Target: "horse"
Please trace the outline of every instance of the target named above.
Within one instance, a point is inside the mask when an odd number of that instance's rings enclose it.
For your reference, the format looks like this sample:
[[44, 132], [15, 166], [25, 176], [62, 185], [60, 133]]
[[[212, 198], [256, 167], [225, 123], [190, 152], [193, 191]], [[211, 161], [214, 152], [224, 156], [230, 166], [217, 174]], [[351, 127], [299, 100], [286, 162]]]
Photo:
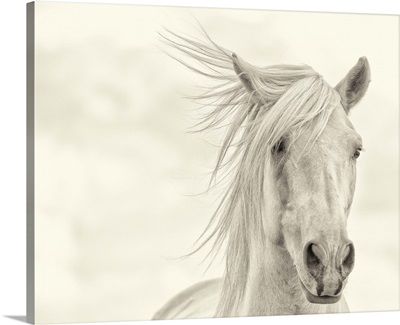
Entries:
[[332, 87], [308, 65], [293, 65], [283, 64], [260, 67], [252, 65], [234, 53], [215, 43], [203, 29], [205, 37], [201, 39], [184, 36], [166, 29], [161, 35], [163, 42], [186, 59], [167, 53], [193, 71], [214, 80], [216, 84], [193, 98], [207, 101], [209, 110], [200, 123], [202, 131], [226, 127], [211, 180], [215, 183], [220, 172], [229, 177], [227, 189], [202, 236], [203, 240], [195, 252], [213, 239], [212, 252], [218, 252], [224, 243], [225, 250], [225, 270], [222, 278], [203, 281], [188, 288], [171, 299], [154, 315], [153, 319], [201, 318], [308, 314], [350, 312], [343, 293], [355, 262], [355, 249], [346, 228], [356, 184], [356, 161], [363, 150], [362, 140], [349, 119], [349, 113], [364, 96], [372, 79], [367, 57], [361, 57], [337, 85]]

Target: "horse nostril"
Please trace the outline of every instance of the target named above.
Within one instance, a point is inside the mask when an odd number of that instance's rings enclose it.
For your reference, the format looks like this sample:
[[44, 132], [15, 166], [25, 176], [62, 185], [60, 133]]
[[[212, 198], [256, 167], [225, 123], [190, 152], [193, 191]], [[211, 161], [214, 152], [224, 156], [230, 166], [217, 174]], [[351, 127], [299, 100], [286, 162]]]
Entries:
[[343, 251], [342, 260], [342, 266], [343, 272], [345, 277], [349, 275], [352, 270], [354, 266], [354, 258], [355, 256], [354, 245], [351, 243], [347, 245]]
[[321, 265], [319, 264], [324, 264], [325, 258], [325, 253], [323, 249], [322, 249], [320, 245], [311, 242], [306, 245], [306, 246], [304, 250], [304, 257], [306, 266], [310, 269], [314, 269]]

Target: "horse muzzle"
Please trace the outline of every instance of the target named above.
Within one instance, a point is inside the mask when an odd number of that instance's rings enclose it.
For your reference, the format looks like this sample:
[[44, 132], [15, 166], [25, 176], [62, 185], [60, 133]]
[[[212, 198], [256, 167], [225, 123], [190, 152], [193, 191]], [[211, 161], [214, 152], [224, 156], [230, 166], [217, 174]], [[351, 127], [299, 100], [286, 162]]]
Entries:
[[303, 262], [304, 270], [303, 275], [304, 279], [300, 279], [301, 287], [303, 292], [310, 303], [319, 304], [333, 304], [339, 301], [348, 276], [354, 267], [354, 246], [351, 241], [347, 241], [342, 244], [336, 249], [329, 250], [327, 245], [322, 242], [314, 241], [310, 241], [305, 246], [303, 250]]

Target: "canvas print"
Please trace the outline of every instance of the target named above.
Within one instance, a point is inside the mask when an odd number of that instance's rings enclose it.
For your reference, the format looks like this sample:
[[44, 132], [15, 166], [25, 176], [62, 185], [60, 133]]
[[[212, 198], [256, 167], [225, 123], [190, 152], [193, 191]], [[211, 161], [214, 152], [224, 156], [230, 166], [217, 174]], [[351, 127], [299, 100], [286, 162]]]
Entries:
[[262, 316], [399, 310], [399, 17], [395, 16], [145, 6], [40, 2], [28, 4], [28, 217], [28, 321], [38, 323], [57, 323]]

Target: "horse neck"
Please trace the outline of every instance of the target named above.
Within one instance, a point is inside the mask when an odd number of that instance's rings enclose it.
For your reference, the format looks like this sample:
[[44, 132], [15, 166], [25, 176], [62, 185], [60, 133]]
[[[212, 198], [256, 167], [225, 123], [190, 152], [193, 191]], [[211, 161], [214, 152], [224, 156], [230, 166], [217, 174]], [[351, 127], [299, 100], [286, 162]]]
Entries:
[[266, 239], [264, 247], [260, 247], [259, 242], [255, 241], [250, 245], [251, 250], [248, 276], [245, 293], [242, 305], [239, 314], [248, 316], [279, 315], [310, 314], [321, 313], [330, 313], [339, 312], [339, 304], [331, 305], [321, 305], [311, 304], [307, 301], [302, 292], [295, 267], [289, 254], [285, 248], [278, 246]]

